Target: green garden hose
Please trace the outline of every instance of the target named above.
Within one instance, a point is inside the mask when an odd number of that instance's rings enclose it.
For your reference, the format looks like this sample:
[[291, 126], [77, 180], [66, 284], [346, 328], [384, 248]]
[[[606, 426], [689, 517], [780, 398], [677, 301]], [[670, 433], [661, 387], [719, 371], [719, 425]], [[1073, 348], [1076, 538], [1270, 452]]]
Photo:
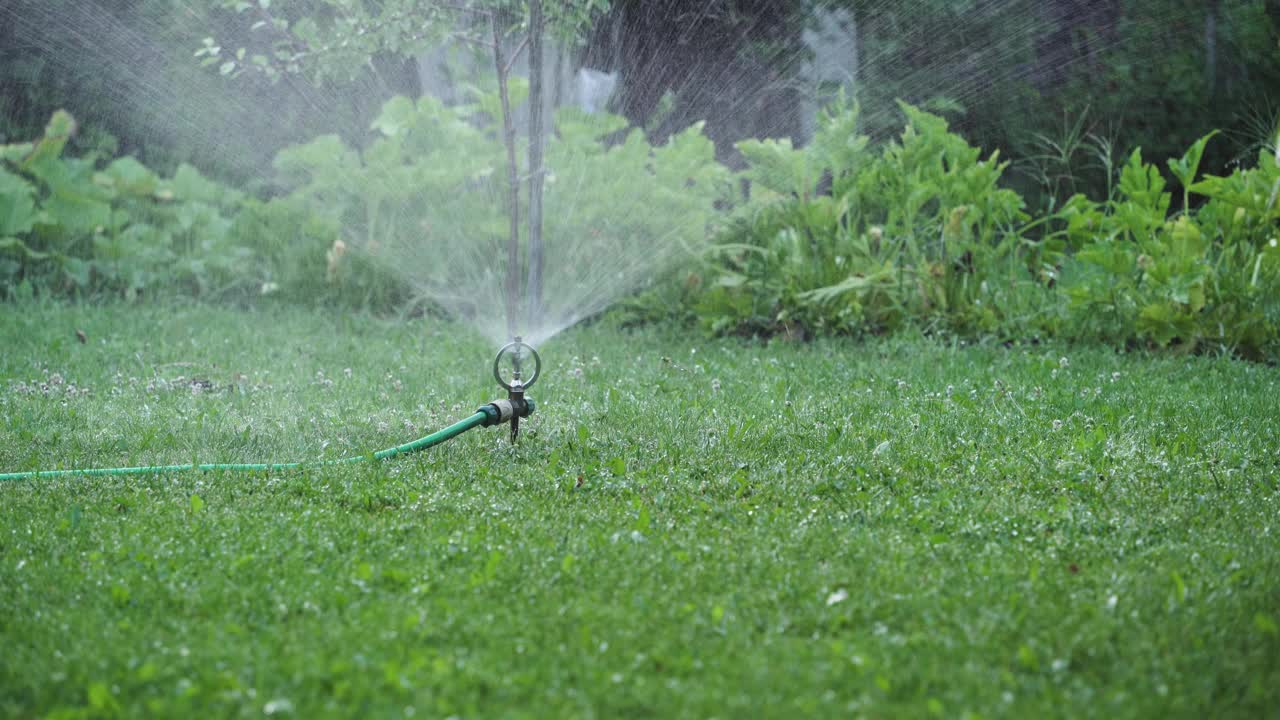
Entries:
[[[367, 455], [324, 461], [280, 463], [214, 464], [189, 464], [131, 467], [34, 471], [0, 474], [0, 481], [77, 476], [124, 476], [172, 473], [196, 470], [203, 471], [275, 471], [296, 469], [306, 466], [317, 467], [356, 463], [371, 460], [380, 460], [424, 450], [447, 441], [475, 427], [493, 425], [506, 421], [500, 408], [491, 403], [483, 407], [467, 418], [436, 432], [405, 444], [375, 452], [371, 456]], [[532, 400], [527, 411], [532, 413]]]
[[[159, 474], [194, 471], [266, 472], [357, 463], [370, 460], [380, 460], [424, 450], [447, 441], [477, 426], [489, 426], [510, 423], [512, 442], [516, 439], [520, 419], [530, 417], [536, 408], [534, 400], [525, 396], [525, 391], [534, 384], [541, 372], [541, 359], [533, 348], [517, 337], [498, 351], [493, 364], [494, 376], [500, 386], [508, 392], [508, 397], [483, 406], [469, 417], [434, 433], [405, 444], [364, 455], [332, 460], [322, 460], [307, 462], [230, 464], [226, 463], [166, 465], [110, 468], [53, 470], [0, 473], [0, 481], [79, 476], [125, 476]], [[507, 380], [501, 373], [501, 363], [505, 359], [512, 364], [512, 376]], [[522, 374], [526, 360], [532, 361], [532, 374], [525, 379]]]

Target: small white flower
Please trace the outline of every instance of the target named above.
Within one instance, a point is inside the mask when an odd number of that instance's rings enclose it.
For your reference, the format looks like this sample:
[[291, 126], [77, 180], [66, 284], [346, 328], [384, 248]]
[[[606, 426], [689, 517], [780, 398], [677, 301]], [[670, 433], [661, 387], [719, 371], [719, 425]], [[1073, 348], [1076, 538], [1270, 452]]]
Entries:
[[1062, 357], [1059, 361], [1059, 367], [1064, 369], [1070, 367], [1070, 360], [1066, 357]]
[[1061, 429], [1063, 423], [1060, 419], [1055, 419], [1052, 423], [1053, 430], [1056, 431]]
[[848, 598], [847, 590], [840, 588], [828, 596], [826, 600], [826, 605], [829, 607], [842, 602]]

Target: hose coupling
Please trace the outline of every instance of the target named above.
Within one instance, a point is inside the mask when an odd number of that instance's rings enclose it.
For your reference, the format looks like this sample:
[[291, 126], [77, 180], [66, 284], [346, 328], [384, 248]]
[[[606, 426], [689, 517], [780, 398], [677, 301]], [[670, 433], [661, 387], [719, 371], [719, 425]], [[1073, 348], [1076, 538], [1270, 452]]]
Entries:
[[479, 412], [484, 412], [487, 417], [481, 426], [486, 427], [498, 425], [523, 418], [527, 418], [533, 414], [536, 404], [532, 398], [522, 397], [517, 399], [506, 399], [496, 400], [479, 408]]

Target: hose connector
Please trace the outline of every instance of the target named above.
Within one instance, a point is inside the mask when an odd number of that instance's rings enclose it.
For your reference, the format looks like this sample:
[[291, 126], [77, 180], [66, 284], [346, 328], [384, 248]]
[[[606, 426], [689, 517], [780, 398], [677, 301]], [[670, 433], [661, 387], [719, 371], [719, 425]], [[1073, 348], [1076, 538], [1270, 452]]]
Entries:
[[536, 404], [532, 398], [509, 399], [494, 400], [477, 410], [486, 414], [487, 418], [482, 424], [483, 428], [502, 424], [517, 419], [527, 418], [533, 414]]

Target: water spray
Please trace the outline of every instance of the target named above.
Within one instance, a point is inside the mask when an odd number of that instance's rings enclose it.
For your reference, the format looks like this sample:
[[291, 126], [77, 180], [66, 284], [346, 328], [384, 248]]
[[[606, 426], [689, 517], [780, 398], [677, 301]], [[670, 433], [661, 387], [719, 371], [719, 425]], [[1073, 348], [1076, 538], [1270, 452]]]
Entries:
[[[535, 409], [535, 402], [525, 394], [541, 375], [541, 359], [535, 349], [517, 336], [499, 350], [493, 361], [493, 376], [508, 396], [484, 405], [469, 417], [441, 430], [408, 443], [369, 454], [324, 461], [278, 463], [202, 464], [194, 463], [175, 465], [53, 470], [0, 473], [0, 481], [79, 476], [124, 476], [161, 474], [192, 471], [269, 472], [303, 468], [353, 464], [374, 460], [381, 460], [421, 451], [450, 440], [475, 427], [487, 427], [510, 423], [510, 440], [514, 443], [518, 437], [520, 420], [530, 417]], [[504, 362], [509, 366], [504, 373]]]

